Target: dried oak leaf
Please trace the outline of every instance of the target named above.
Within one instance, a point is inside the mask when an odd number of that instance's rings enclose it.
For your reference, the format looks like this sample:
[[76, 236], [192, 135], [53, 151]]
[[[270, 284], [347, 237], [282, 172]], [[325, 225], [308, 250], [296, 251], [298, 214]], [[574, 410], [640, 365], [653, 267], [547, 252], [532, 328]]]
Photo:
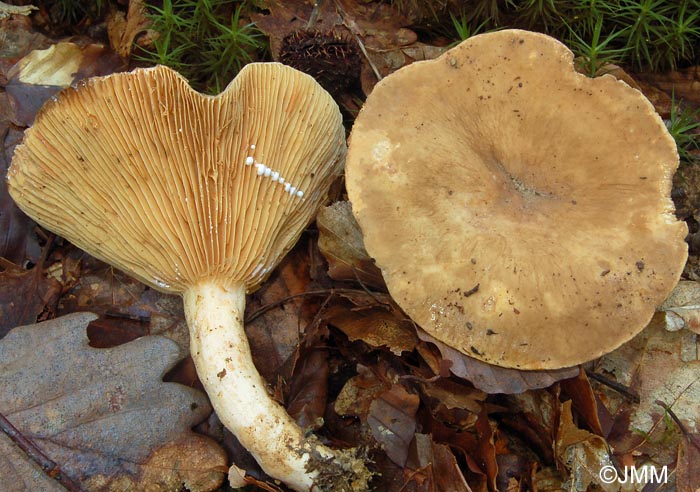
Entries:
[[[162, 382], [161, 377], [183, 355], [175, 343], [163, 337], [145, 337], [112, 349], [94, 349], [88, 346], [85, 328], [95, 315], [88, 313], [76, 313], [54, 320], [13, 329], [0, 343], [0, 410], [16, 428], [86, 491], [141, 490], [178, 490], [184, 486], [193, 491], [208, 491], [220, 486], [226, 469], [226, 456], [215, 442], [191, 432], [190, 427], [205, 418], [211, 410], [205, 395], [182, 385]], [[10, 444], [4, 442], [7, 452], [0, 452], [0, 475], [10, 492], [46, 490], [35, 483], [42, 473]]]
[[455, 349], [437, 340], [422, 330], [417, 329], [418, 337], [425, 342], [433, 343], [440, 352], [443, 358], [451, 363], [449, 369], [454, 375], [468, 380], [477, 388], [487, 393], [502, 393], [509, 394], [520, 393], [532, 389], [545, 388], [560, 380], [576, 377], [580, 370], [576, 367], [553, 370], [540, 370], [526, 371], [500, 367], [488, 364], [463, 354]]
[[317, 224], [319, 231], [318, 248], [327, 260], [329, 265], [329, 276], [336, 280], [358, 280], [368, 286], [386, 288], [381, 272], [366, 252], [360, 228], [352, 213], [350, 202], [340, 201], [329, 206], [323, 207], [318, 211]]

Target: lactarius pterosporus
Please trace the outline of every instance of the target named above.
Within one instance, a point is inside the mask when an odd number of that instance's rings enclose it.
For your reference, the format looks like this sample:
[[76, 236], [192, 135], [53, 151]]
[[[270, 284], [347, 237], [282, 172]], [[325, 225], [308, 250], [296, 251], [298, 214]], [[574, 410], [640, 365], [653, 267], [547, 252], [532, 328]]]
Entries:
[[333, 451], [305, 433], [270, 396], [253, 363], [243, 325], [245, 294], [259, 287], [311, 221], [343, 163], [346, 150], [340, 113], [334, 101], [312, 78], [284, 65], [260, 63], [246, 66], [224, 92], [214, 98], [196, 93], [179, 74], [163, 66], [89, 80], [66, 90], [42, 109], [15, 154], [8, 176], [9, 191], [21, 209], [40, 224], [94, 255], [161, 291], [182, 294], [191, 337], [191, 351], [199, 375], [220, 419], [255, 457], [268, 474], [297, 490], [342, 488], [364, 490], [368, 476], [365, 466], [351, 451]]
[[388, 76], [374, 87], [353, 127], [346, 165], [346, 185], [369, 254], [377, 260], [393, 298], [426, 332], [466, 354], [492, 364], [521, 369], [552, 369], [576, 365], [611, 351], [640, 332], [677, 281], [687, 257], [685, 224], [676, 220], [670, 195], [672, 175], [679, 164], [675, 144], [650, 102], [636, 90], [608, 75], [592, 79], [575, 72], [572, 52], [550, 36], [519, 30], [505, 30], [473, 37], [434, 60], [414, 63]]

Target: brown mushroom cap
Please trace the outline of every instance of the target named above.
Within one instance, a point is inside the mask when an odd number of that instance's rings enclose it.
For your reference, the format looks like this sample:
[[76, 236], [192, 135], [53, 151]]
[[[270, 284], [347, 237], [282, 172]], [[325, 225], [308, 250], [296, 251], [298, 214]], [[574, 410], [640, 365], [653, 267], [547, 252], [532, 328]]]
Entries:
[[[43, 108], [15, 155], [8, 176], [9, 191], [19, 206], [38, 222], [93, 255], [129, 273], [157, 289], [168, 292], [181, 292], [202, 278], [221, 276], [229, 283], [244, 283], [249, 291], [258, 286], [297, 239], [314, 214], [343, 163], [345, 147], [341, 115], [335, 102], [311, 77], [278, 63], [248, 64], [223, 92], [215, 97], [198, 94], [174, 71], [162, 66], [92, 79], [65, 91]], [[285, 179], [285, 183], [258, 173], [258, 162]], [[291, 185], [304, 193], [291, 193]]]
[[686, 259], [686, 225], [676, 220], [670, 195], [671, 178], [679, 163], [675, 144], [655, 110], [642, 94], [610, 76], [591, 79], [574, 72], [572, 52], [549, 36], [517, 30], [506, 30], [472, 37], [435, 60], [415, 63], [390, 75], [376, 86], [354, 124], [346, 166], [347, 188], [369, 252], [381, 268], [392, 296], [425, 331], [464, 353], [493, 364], [524, 369], [550, 369], [580, 364], [612, 350], [641, 331], [678, 279]]

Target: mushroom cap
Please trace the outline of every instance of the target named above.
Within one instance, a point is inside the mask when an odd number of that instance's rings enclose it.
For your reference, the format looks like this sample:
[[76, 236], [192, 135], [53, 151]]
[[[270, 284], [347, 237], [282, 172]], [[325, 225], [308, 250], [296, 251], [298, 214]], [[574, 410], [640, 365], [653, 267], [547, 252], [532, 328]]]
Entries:
[[675, 144], [653, 107], [641, 93], [607, 75], [593, 80], [575, 72], [572, 53], [552, 37], [520, 30], [506, 30], [472, 37], [435, 60], [414, 63], [385, 78], [374, 89], [357, 118], [351, 134], [346, 169], [346, 186], [368, 250], [382, 270], [390, 293], [413, 320], [434, 337], [475, 358], [501, 366], [525, 369], [552, 369], [579, 364], [613, 350], [642, 330], [678, 279], [687, 257], [686, 225], [676, 220], [670, 194], [671, 178], [679, 163]]
[[265, 279], [310, 222], [342, 166], [346, 150], [342, 119], [335, 101], [309, 76], [278, 63], [256, 63], [247, 65], [222, 93], [214, 97], [196, 93], [177, 72], [162, 66], [85, 80], [76, 87], [65, 90], [43, 107], [21, 145], [17, 147], [7, 179], [10, 193], [21, 209], [41, 224], [79, 247], [161, 291], [180, 293], [201, 279], [219, 276], [229, 283], [243, 283], [250, 292]]

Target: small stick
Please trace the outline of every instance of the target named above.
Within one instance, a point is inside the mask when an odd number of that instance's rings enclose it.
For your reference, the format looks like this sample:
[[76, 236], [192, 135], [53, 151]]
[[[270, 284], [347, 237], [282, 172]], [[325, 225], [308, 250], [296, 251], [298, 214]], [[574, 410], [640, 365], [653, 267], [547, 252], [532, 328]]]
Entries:
[[0, 412], [0, 430], [4, 433], [33, 461], [45, 472], [47, 476], [54, 479], [70, 492], [83, 492], [83, 489], [61, 470], [59, 466], [43, 453], [32, 441], [27, 438]]
[[627, 387], [619, 383], [594, 372], [587, 370], [586, 369], [586, 373], [588, 377], [597, 381], [611, 388], [620, 393], [628, 398], [634, 403], [640, 403], [640, 398], [638, 394]]
[[655, 403], [663, 408], [668, 414], [678, 427], [681, 432], [691, 443], [699, 452], [700, 450], [700, 440], [686, 429], [685, 425], [681, 421], [678, 417], [672, 410], [670, 406], [660, 400], [655, 400]]
[[316, 0], [306, 27], [306, 30], [313, 30], [319, 18], [320, 10], [323, 0]]

